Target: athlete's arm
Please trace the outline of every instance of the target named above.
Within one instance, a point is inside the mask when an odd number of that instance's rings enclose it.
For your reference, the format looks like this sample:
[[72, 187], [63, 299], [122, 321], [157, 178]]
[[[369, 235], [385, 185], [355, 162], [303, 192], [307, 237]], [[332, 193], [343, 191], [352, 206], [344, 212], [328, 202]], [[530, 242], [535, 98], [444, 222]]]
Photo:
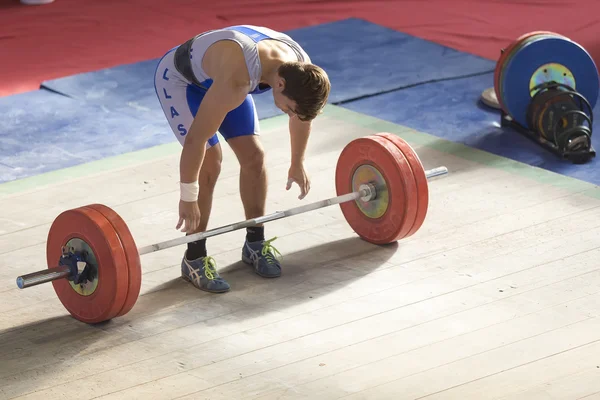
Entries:
[[204, 159], [207, 142], [210, 138], [219, 128], [228, 112], [239, 106], [245, 99], [249, 90], [249, 85], [245, 84], [235, 83], [233, 79], [221, 78], [215, 78], [203, 99], [187, 134], [184, 144], [180, 162], [180, 179], [182, 183], [196, 182]]
[[301, 165], [304, 161], [305, 152], [310, 134], [311, 133], [312, 121], [303, 121], [293, 114], [289, 119], [289, 126], [291, 145], [291, 160], [292, 164]]
[[303, 121], [293, 114], [289, 120], [289, 125], [291, 149], [291, 165], [288, 174], [288, 182], [286, 188], [288, 191], [291, 187], [292, 182], [295, 182], [300, 186], [301, 192], [299, 199], [303, 199], [310, 190], [310, 180], [304, 168], [304, 158], [307, 145], [311, 130], [312, 121]]
[[184, 142], [180, 160], [181, 199], [179, 205], [179, 221], [175, 229], [180, 228], [185, 220], [185, 227], [182, 231], [189, 233], [194, 232], [200, 222], [200, 212], [197, 200], [199, 193], [198, 181], [199, 173], [205, 157], [206, 145], [210, 137], [215, 134], [225, 118], [228, 112], [238, 107], [245, 99], [250, 88], [250, 82], [242, 54], [238, 47], [231, 51], [227, 47], [229, 43], [219, 48], [215, 48], [215, 52], [209, 56], [210, 49], [205, 55], [206, 62], [203, 67], [213, 81], [201, 102], [195, 118], [189, 129]]
[[215, 78], [203, 99], [196, 115], [185, 138], [180, 160], [181, 199], [179, 205], [179, 220], [175, 228], [179, 230], [185, 221], [183, 232], [190, 233], [194, 232], [199, 225], [201, 217], [197, 199], [199, 189], [198, 184], [199, 172], [204, 160], [207, 141], [218, 129], [228, 112], [239, 106], [244, 100], [248, 93], [248, 84], [237, 84], [233, 79]]

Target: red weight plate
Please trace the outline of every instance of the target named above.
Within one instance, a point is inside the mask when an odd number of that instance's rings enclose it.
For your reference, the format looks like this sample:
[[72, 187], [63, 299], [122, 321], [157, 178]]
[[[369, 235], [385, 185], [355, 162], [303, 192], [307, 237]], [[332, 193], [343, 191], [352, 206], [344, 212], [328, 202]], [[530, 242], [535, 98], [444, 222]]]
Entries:
[[343, 215], [350, 226], [362, 239], [375, 244], [388, 244], [403, 238], [413, 226], [417, 210], [416, 188], [415, 179], [407, 160], [395, 145], [385, 138], [374, 135], [353, 140], [342, 150], [336, 166], [336, 190], [339, 196], [354, 191], [353, 187], [367, 182], [356, 182], [355, 173], [364, 168], [372, 168], [381, 176], [386, 188], [379, 188], [378, 197], [375, 201], [380, 201], [385, 198], [384, 212], [376, 217], [371, 217], [359, 207], [360, 200], [353, 201], [340, 204]]
[[417, 200], [417, 209], [415, 221], [412, 227], [405, 237], [409, 237], [418, 231], [422, 225], [426, 217], [428, 209], [429, 192], [428, 189], [428, 182], [423, 165], [414, 149], [403, 139], [391, 133], [382, 132], [377, 134], [377, 136], [381, 136], [392, 142], [404, 155], [408, 161], [412, 170], [416, 185], [416, 191], [413, 193]]
[[59, 300], [74, 318], [87, 323], [97, 323], [111, 319], [122, 309], [126, 298], [129, 284], [128, 280], [127, 261], [121, 242], [115, 230], [106, 218], [96, 210], [85, 208], [78, 208], [63, 212], [52, 222], [47, 241], [47, 259], [48, 267], [54, 267], [58, 265], [62, 252], [62, 247], [68, 244], [81, 245], [82, 241], [88, 246], [96, 260], [98, 268], [97, 287], [85, 288], [89, 293], [78, 293], [67, 279], [54, 280], [52, 283]]
[[560, 36], [557, 34], [552, 32], [546, 31], [534, 31], [524, 34], [519, 37], [508, 46], [501, 54], [495, 68], [494, 75], [494, 87], [497, 99], [501, 108], [506, 112], [505, 108], [503, 104], [502, 94], [500, 88], [501, 73], [505, 63], [513, 51], [524, 41], [533, 36], [545, 34], [555, 35]]
[[133, 307], [138, 299], [141, 287], [142, 275], [140, 256], [134, 239], [127, 225], [120, 215], [107, 206], [100, 204], [90, 204], [85, 207], [94, 209], [102, 214], [112, 225], [119, 237], [127, 259], [129, 279], [129, 284], [127, 296], [122, 309], [116, 316], [122, 316], [129, 312]]

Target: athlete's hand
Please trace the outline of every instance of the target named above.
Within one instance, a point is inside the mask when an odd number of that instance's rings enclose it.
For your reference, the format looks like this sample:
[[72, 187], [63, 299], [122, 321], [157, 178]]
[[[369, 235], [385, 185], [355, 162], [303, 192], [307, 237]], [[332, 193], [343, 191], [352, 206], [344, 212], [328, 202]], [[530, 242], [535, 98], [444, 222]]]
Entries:
[[288, 180], [286, 190], [289, 190], [294, 182], [300, 187], [301, 193], [298, 198], [303, 199], [308, 193], [310, 189], [310, 180], [306, 172], [302, 163], [297, 164], [292, 164], [288, 172]]
[[198, 226], [200, 222], [200, 211], [198, 205], [196, 201], [188, 202], [180, 200], [179, 207], [179, 219], [178, 223], [176, 227], [179, 230], [182, 226], [183, 222], [185, 222], [185, 227], [180, 231], [187, 233], [192, 233]]

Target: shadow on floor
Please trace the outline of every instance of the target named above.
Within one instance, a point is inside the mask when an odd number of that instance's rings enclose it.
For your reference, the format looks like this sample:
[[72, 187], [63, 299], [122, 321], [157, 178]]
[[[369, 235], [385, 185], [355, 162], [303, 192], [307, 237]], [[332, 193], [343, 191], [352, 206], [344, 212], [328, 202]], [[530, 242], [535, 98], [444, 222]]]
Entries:
[[251, 267], [240, 261], [219, 268], [219, 273], [231, 284], [231, 292], [223, 294], [211, 294], [197, 290], [189, 283], [182, 280], [175, 270], [177, 277], [158, 285], [139, 298], [136, 305], [127, 318], [143, 318], [148, 315], [153, 315], [163, 309], [172, 312], [177, 308], [177, 313], [193, 313], [209, 300], [211, 308], [222, 300], [228, 302], [226, 306], [237, 309], [255, 306], [262, 307], [266, 304], [276, 302], [280, 299], [297, 296], [303, 292], [312, 292], [303, 297], [299, 296], [297, 301], [307, 300], [343, 287], [367, 275], [377, 269], [389, 259], [399, 247], [398, 243], [382, 246], [377, 246], [366, 242], [357, 237], [353, 237], [329, 242], [287, 255], [282, 259], [283, 271], [281, 278], [265, 279], [255, 274]]
[[[67, 314], [63, 316], [43, 319], [14, 328], [0, 331], [0, 398], [6, 399], [34, 391], [37, 387], [57, 384], [56, 376], [46, 377], [42, 370], [38, 370], [30, 376], [24, 375], [25, 371], [46, 365], [52, 365], [51, 369], [55, 372], [76, 365], [78, 358], [94, 353], [97, 343], [102, 343], [102, 347], [109, 347], [118, 345], [120, 339], [111, 340], [103, 331], [94, 326], [80, 323]], [[11, 390], [12, 384], [16, 386], [16, 390]]]
[[[250, 267], [240, 262], [220, 268], [220, 273], [226, 277], [233, 289], [227, 294], [211, 294], [200, 291], [178, 277], [162, 284], [140, 296], [137, 303], [129, 314], [100, 324], [90, 325], [79, 322], [68, 315], [46, 319], [0, 332], [0, 398], [10, 398], [56, 384], [57, 371], [64, 370], [64, 380], [69, 381], [68, 372], [91, 363], [99, 362], [101, 352], [150, 337], [167, 334], [176, 329], [190, 326], [199, 336], [206, 329], [238, 323], [270, 313], [285, 312], [286, 307], [292, 307], [338, 290], [368, 275], [386, 263], [399, 247], [397, 243], [385, 246], [372, 245], [356, 237], [327, 242], [327, 243], [287, 255], [283, 258], [284, 274], [278, 279], [264, 279], [255, 274]], [[178, 276], [178, 267], [173, 274]], [[103, 363], [108, 362], [102, 356]]]

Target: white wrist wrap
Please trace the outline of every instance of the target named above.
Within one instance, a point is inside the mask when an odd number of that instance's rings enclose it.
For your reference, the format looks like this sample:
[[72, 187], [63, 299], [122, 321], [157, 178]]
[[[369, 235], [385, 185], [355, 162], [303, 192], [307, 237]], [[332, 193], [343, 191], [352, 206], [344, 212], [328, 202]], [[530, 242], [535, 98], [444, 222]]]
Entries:
[[180, 182], [180, 200], [187, 202], [192, 202], [197, 201], [199, 193], [199, 186], [198, 182], [186, 183]]

